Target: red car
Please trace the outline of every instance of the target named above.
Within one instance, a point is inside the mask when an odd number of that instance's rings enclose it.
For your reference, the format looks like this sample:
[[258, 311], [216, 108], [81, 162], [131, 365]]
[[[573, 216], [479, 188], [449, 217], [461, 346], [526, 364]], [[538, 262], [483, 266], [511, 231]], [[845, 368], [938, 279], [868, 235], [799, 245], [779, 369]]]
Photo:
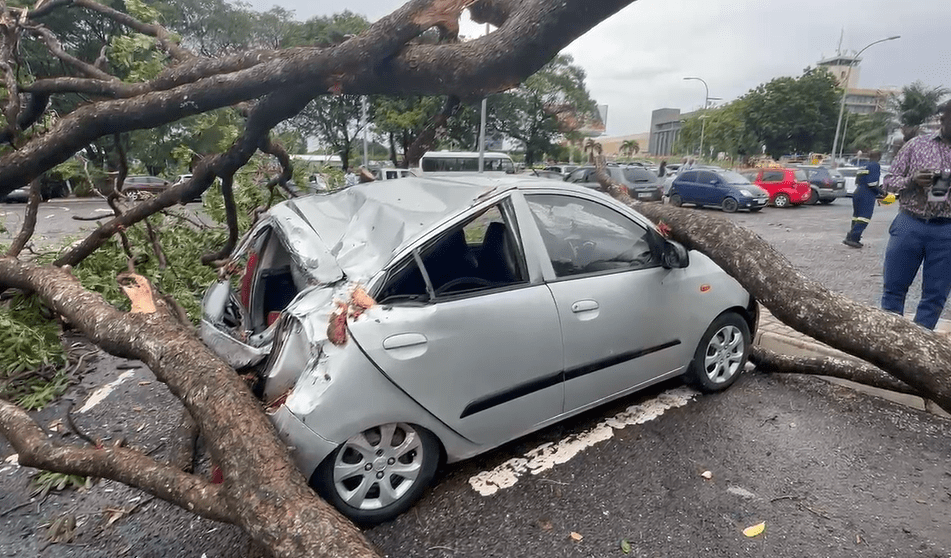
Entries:
[[791, 168], [767, 168], [763, 169], [754, 169], [741, 173], [750, 181], [768, 192], [769, 196], [769, 203], [774, 206], [780, 208], [806, 203], [811, 195], [811, 188], [804, 170]]

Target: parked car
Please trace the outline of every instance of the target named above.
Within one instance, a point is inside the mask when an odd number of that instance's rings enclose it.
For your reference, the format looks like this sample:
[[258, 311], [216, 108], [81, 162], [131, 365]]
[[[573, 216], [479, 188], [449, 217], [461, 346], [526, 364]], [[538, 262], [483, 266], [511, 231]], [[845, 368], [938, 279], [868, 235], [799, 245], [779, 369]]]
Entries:
[[410, 169], [390, 167], [384, 167], [382, 168], [376, 168], [370, 169], [370, 171], [376, 180], [380, 181], [391, 180], [399, 178], [404, 178], [410, 176], [414, 176], [418, 175], [414, 171]]
[[796, 165], [796, 167], [805, 171], [813, 192], [810, 198], [806, 203], [813, 205], [817, 203], [829, 204], [839, 197], [845, 196], [845, 178], [835, 170], [824, 166], [814, 165]]
[[470, 458], [523, 435], [668, 378], [683, 375], [703, 391], [721, 391], [733, 383], [744, 367], [757, 320], [757, 304], [743, 288], [708, 258], [663, 237], [651, 222], [625, 205], [595, 190], [526, 176], [458, 176], [410, 177], [390, 182], [360, 184], [334, 193], [293, 199], [274, 206], [242, 240], [225, 268], [241, 275], [241, 279], [224, 277], [209, 288], [203, 300], [202, 339], [235, 368], [252, 370], [269, 415], [310, 484], [343, 514], [361, 525], [387, 521], [409, 508], [431, 481], [440, 462]]
[[578, 165], [564, 164], [559, 164], [555, 165], [550, 165], [546, 166], [541, 170], [555, 172], [559, 174], [563, 177], [569, 175], [573, 171], [578, 168]]
[[[842, 176], [845, 182], [844, 189], [845, 195], [850, 197], [853, 195], [856, 188], [856, 180], [857, 172], [863, 167], [851, 166], [842, 166], [837, 169]], [[882, 174], [884, 177], [884, 172]]]
[[810, 199], [812, 191], [804, 170], [789, 168], [766, 168], [764, 169], [752, 169], [741, 172], [744, 177], [767, 192], [769, 196], [769, 203], [775, 207], [782, 208], [805, 203]]
[[[69, 180], [64, 180], [43, 176], [40, 181], [40, 185], [41, 201], [47, 201], [56, 198], [68, 197], [72, 190]], [[24, 203], [28, 202], [30, 191], [29, 186], [24, 186], [15, 189], [2, 198], [2, 202], [11, 203], [20, 202]]]
[[135, 201], [150, 196], [157, 195], [166, 190], [170, 185], [168, 180], [157, 176], [137, 175], [132, 175], [125, 178], [122, 188], [122, 192], [128, 200]]
[[713, 206], [720, 207], [726, 212], [732, 213], [740, 209], [747, 209], [752, 212], [761, 211], [769, 201], [768, 193], [737, 172], [727, 170], [707, 168], [685, 170], [674, 179], [668, 192], [670, 205], [679, 206], [686, 204], [692, 204], [698, 207]]
[[[617, 166], [607, 166], [606, 171], [613, 180], [627, 187], [631, 196], [642, 201], [660, 201], [663, 197], [663, 181], [656, 174], [642, 167], [636, 166], [625, 167]], [[564, 181], [591, 188], [601, 188], [596, 178], [596, 170], [594, 166], [585, 166], [577, 169], [566, 177]]]

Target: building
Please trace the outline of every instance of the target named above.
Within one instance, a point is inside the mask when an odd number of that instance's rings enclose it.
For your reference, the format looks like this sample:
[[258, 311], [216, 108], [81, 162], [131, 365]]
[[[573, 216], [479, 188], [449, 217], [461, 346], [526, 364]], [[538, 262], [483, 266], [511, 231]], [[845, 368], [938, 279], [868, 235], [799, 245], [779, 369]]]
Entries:
[[846, 88], [845, 103], [845, 108], [849, 113], [858, 114], [869, 114], [885, 110], [888, 99], [898, 92], [895, 88], [868, 89], [858, 88], [861, 70], [860, 65], [861, 59], [855, 56], [841, 53], [834, 56], [821, 60], [817, 63], [818, 67], [826, 68], [836, 79], [838, 86]]
[[648, 150], [652, 155], [659, 156], [667, 156], [672, 154], [673, 147], [676, 143], [677, 139], [684, 117], [681, 113], [680, 109], [672, 108], [662, 108], [652, 111], [649, 135]]

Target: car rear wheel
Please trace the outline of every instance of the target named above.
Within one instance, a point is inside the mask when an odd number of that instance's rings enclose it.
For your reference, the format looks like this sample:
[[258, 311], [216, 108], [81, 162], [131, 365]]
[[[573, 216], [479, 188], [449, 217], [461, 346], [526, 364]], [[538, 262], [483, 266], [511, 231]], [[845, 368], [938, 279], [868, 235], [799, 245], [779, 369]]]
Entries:
[[404, 512], [416, 502], [434, 477], [440, 458], [439, 442], [434, 435], [421, 427], [404, 423], [389, 423], [368, 429], [350, 438], [326, 458], [318, 467], [311, 479], [311, 485], [320, 495], [351, 520], [362, 525], [371, 525], [390, 520]]
[[753, 207], [748, 210], [752, 213], [755, 213], [760, 211], [764, 208], [762, 207]]
[[681, 207], [683, 203], [681, 196], [677, 194], [672, 194], [674, 195], [671, 195], [669, 200], [671, 205], [675, 206], [676, 207]]
[[835, 200], [835, 198], [831, 198], [833, 199], [824, 199], [820, 200], [821, 203], [827, 205], [833, 203]]
[[725, 198], [722, 203], [722, 210], [728, 213], [733, 213], [737, 211], [738, 207], [738, 203], [736, 199], [732, 198]]
[[773, 203], [775, 207], [780, 208], [785, 208], [790, 206], [791, 201], [788, 195], [780, 193], [775, 196]]
[[715, 392], [724, 390], [735, 382], [746, 363], [750, 347], [750, 332], [746, 321], [739, 315], [733, 312], [727, 312], [717, 317], [707, 329], [701, 339], [687, 373], [687, 380], [705, 392]]

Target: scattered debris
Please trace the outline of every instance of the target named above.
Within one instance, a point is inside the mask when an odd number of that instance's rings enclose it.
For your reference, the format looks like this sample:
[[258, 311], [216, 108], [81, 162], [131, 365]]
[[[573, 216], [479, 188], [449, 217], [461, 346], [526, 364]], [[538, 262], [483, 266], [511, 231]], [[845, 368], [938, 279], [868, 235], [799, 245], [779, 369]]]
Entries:
[[576, 542], [580, 542], [583, 538], [583, 535], [580, 534], [576, 532], [571, 532], [570, 534], [570, 538]]
[[703, 472], [702, 472], [700, 476], [706, 479], [712, 479], [713, 475], [711, 471], [707, 470]]
[[632, 548], [630, 542], [625, 539], [621, 539], [619, 546], [620, 546], [620, 550], [625, 554], [629, 554], [630, 553]]
[[747, 537], [755, 537], [759, 535], [764, 532], [765, 528], [765, 521], [760, 523], [749, 527], [743, 530], [743, 534]]

